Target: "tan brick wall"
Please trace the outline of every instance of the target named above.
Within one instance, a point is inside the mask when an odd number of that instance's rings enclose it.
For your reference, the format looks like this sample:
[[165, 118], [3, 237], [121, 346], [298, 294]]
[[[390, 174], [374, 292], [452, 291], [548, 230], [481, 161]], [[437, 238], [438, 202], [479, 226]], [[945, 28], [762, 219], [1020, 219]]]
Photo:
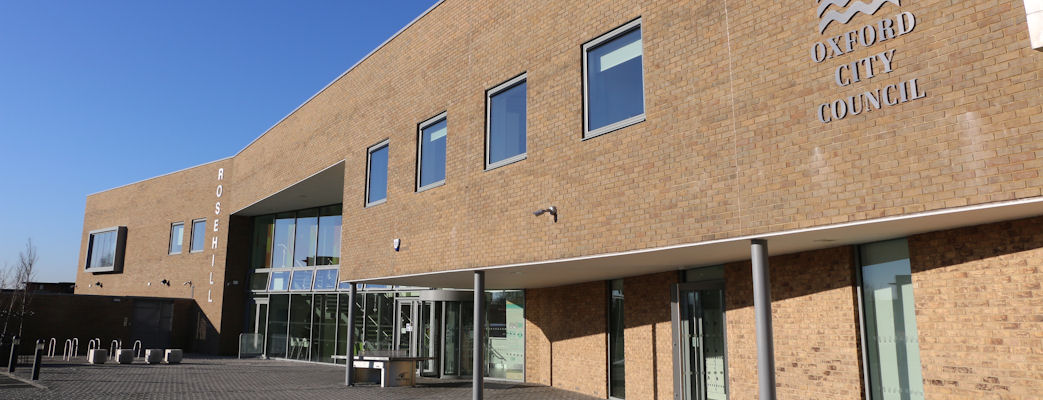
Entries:
[[673, 351], [671, 317], [670, 312], [671, 286], [679, 282], [677, 271], [624, 279], [624, 324], [626, 399], [630, 400], [653, 399], [673, 399]]
[[[234, 157], [235, 211], [344, 159], [344, 277], [364, 278], [533, 261], [671, 245], [1040, 195], [1043, 106], [1038, 53], [1028, 50], [1023, 11], [1010, 3], [982, 0], [909, 2], [900, 8], [889, 3], [876, 16], [858, 15], [847, 25], [835, 24], [819, 35], [814, 4], [793, 0], [760, 4], [733, 1], [653, 2], [630, 1], [548, 2], [448, 0]], [[647, 121], [591, 140], [582, 141], [581, 44], [636, 17], [642, 17]], [[483, 172], [484, 91], [522, 72], [528, 73], [528, 160]], [[826, 124], [818, 122], [813, 109], [824, 101], [916, 77], [928, 94], [927, 98]], [[808, 55], [812, 44], [900, 12], [915, 12], [918, 23], [913, 33], [818, 64]], [[443, 186], [415, 194], [416, 123], [448, 110], [447, 183]], [[366, 148], [389, 137], [391, 143], [388, 203], [363, 209]], [[837, 64], [895, 48], [895, 71], [864, 82], [864, 86], [837, 87], [832, 77]], [[550, 225], [529, 213], [553, 203], [561, 210], [560, 222]], [[394, 254], [388, 244], [399, 237], [404, 250]]]
[[909, 240], [924, 386], [928, 399], [1038, 398], [1043, 392], [1043, 254], [1043, 217], [912, 236]]
[[526, 381], [538, 383], [603, 398], [607, 396], [607, 349], [606, 326], [607, 291], [605, 282], [592, 282], [582, 284], [550, 288], [526, 290]]
[[[858, 342], [859, 330], [851, 251], [849, 246], [769, 258], [771, 286], [777, 390], [779, 399], [858, 399], [862, 394], [861, 361]], [[755, 399], [758, 392], [756, 334], [753, 305], [751, 267], [747, 262], [726, 265], [726, 316], [730, 399]]]
[[[221, 210], [218, 233], [219, 246], [216, 251], [211, 249], [213, 230], [218, 168], [224, 168], [227, 180], [230, 162], [226, 160], [207, 164], [186, 170], [88, 196], [75, 289], [76, 294], [194, 298], [209, 320], [220, 331], [225, 287], [224, 266], [228, 227], [227, 208]], [[90, 231], [114, 226], [126, 226], [128, 230], [123, 272], [115, 274], [86, 272], [84, 268]], [[191, 220], [205, 217], [207, 222], [204, 251], [195, 253], [190, 252]], [[182, 253], [169, 255], [170, 225], [182, 221], [185, 225]], [[231, 197], [231, 188], [222, 193], [222, 201]], [[214, 284], [210, 284], [210, 271], [214, 272]], [[215, 302], [208, 302], [208, 290], [212, 290], [211, 297]], [[171, 281], [169, 287], [161, 284], [163, 279]], [[195, 288], [183, 285], [190, 280]], [[242, 286], [231, 286], [229, 290], [238, 290]], [[211, 255], [215, 265], [211, 269]]]

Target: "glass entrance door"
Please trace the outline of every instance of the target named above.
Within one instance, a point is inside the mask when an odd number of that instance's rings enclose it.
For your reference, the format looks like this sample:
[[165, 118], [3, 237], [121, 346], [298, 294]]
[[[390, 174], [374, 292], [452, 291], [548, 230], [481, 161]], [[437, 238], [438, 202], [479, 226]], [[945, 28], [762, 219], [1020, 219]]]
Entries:
[[723, 281], [676, 284], [673, 295], [673, 322], [675, 358], [675, 388], [683, 400], [727, 400], [727, 375], [724, 315], [725, 315]]

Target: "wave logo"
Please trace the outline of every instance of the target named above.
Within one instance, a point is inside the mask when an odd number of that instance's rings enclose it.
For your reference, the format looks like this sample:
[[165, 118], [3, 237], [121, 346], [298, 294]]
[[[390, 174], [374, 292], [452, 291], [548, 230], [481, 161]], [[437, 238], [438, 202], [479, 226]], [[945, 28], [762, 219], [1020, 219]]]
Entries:
[[[868, 2], [847, 0], [817, 0], [819, 4], [817, 9], [817, 13], [820, 19], [819, 26], [820, 34], [824, 32], [827, 26], [834, 21], [843, 24], [848, 23], [856, 14], [861, 13], [868, 15], [874, 14], [887, 3], [891, 3], [901, 7], [900, 0], [869, 0]], [[831, 6], [836, 6], [837, 9], [830, 9]]]

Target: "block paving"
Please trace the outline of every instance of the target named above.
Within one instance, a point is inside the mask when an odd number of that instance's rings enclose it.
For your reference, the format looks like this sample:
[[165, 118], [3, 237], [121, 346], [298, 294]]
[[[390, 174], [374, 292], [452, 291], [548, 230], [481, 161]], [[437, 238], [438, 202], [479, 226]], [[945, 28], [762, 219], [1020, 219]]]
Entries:
[[[287, 361], [228, 358], [203, 358], [189, 356], [179, 365], [147, 365], [141, 358], [131, 365], [106, 364], [89, 366], [82, 357], [69, 362], [59, 358], [46, 360], [38, 383], [44, 388], [36, 388], [0, 374], [0, 382], [12, 384], [0, 386], [0, 399], [82, 399], [308, 399], [312, 400], [329, 399], [405, 400], [410, 399], [470, 399], [472, 386], [469, 381], [420, 378], [416, 387], [382, 388], [378, 385], [364, 384], [351, 388], [343, 386], [344, 368], [337, 366]], [[485, 398], [500, 400], [587, 400], [593, 397], [535, 384], [487, 381], [485, 385]], [[14, 376], [27, 381], [31, 373], [29, 365], [20, 365]]]

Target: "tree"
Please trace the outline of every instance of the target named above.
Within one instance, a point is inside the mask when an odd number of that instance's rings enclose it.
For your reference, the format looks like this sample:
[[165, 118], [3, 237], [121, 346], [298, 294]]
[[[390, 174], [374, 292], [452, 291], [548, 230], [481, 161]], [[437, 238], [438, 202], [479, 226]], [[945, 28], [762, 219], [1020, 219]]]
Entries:
[[38, 259], [37, 251], [30, 237], [27, 241], [24, 251], [20, 252], [18, 261], [13, 270], [7, 267], [0, 271], [0, 284], [5, 287], [14, 286], [8, 298], [7, 309], [3, 314], [4, 320], [3, 334], [7, 334], [10, 330], [12, 318], [17, 318], [18, 328], [16, 334], [21, 335], [25, 317], [31, 316], [33, 312], [29, 309], [32, 298], [32, 288], [29, 283], [34, 279], [35, 275], [34, 267]]

